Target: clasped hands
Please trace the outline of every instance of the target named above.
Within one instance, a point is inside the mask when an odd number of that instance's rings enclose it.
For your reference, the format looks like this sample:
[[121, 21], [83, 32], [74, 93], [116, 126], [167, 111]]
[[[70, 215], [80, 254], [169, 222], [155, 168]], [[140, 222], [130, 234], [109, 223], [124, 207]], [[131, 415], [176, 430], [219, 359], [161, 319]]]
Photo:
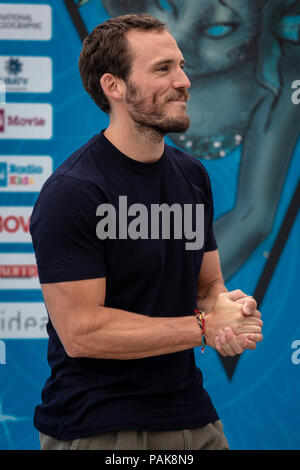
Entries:
[[205, 316], [205, 335], [206, 343], [214, 348], [223, 356], [234, 356], [241, 353], [246, 349], [252, 350], [256, 348], [256, 344], [263, 339], [261, 332], [262, 325], [261, 314], [257, 309], [257, 304], [254, 298], [246, 295], [240, 290], [233, 290], [235, 291], [223, 293], [218, 295], [216, 302], [210, 313]]

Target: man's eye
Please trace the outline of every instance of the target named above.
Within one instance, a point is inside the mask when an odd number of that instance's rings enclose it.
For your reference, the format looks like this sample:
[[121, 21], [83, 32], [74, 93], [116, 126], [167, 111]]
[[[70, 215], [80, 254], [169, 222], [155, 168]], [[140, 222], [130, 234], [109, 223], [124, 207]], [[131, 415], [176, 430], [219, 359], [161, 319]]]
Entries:
[[238, 28], [239, 24], [237, 23], [229, 23], [225, 24], [217, 24], [206, 27], [201, 29], [201, 33], [213, 39], [221, 39], [229, 35], [235, 31]]
[[168, 66], [162, 66], [164, 67], [160, 67], [158, 70], [158, 71], [162, 71], [163, 72], [168, 71], [169, 67], [168, 69]]

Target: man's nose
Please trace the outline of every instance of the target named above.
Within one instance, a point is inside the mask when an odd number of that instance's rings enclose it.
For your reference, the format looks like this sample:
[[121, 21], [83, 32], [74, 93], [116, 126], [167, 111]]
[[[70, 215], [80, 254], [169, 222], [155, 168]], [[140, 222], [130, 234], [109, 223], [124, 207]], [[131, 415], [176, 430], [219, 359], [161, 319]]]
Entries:
[[183, 88], [187, 89], [191, 87], [191, 83], [188, 77], [182, 68], [180, 67], [176, 73], [173, 83], [174, 88]]

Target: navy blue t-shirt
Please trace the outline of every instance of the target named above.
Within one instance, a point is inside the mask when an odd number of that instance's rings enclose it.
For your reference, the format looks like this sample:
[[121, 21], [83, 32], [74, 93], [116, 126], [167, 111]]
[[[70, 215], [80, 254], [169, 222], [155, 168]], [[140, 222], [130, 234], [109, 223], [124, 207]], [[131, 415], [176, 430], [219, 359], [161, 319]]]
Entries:
[[[213, 205], [210, 183], [205, 167], [194, 157], [166, 144], [162, 157], [154, 163], [144, 163], [125, 156], [101, 133], [91, 139], [63, 163], [44, 184], [32, 214], [30, 227], [41, 284], [106, 277], [106, 291], [105, 306], [151, 316], [171, 317], [192, 315], [196, 305], [197, 283], [204, 252], [217, 249], [213, 231]], [[123, 360], [68, 357], [50, 319], [46, 327], [49, 335], [48, 356], [51, 374], [42, 391], [42, 403], [35, 408], [34, 424], [38, 430], [57, 439], [68, 440], [121, 429], [144, 430], [172, 430], [198, 427], [217, 420], [218, 416], [203, 384], [202, 372], [195, 366], [194, 349], [168, 354], [138, 359]], [[204, 205], [204, 239], [200, 247], [191, 238], [192, 228], [196, 234], [196, 209]], [[155, 226], [153, 208], [159, 207], [167, 210]], [[177, 216], [170, 209], [168, 221], [168, 208], [178, 208]], [[142, 206], [144, 219], [140, 219]]]

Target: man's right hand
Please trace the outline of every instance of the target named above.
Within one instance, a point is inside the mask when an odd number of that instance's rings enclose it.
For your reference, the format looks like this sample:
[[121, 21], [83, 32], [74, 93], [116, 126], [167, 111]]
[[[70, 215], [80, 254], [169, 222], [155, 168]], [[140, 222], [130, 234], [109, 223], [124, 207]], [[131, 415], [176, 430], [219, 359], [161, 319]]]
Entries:
[[[228, 355], [233, 356], [237, 354], [241, 354], [245, 349], [255, 349], [256, 343], [262, 341], [261, 329], [262, 325], [261, 314], [256, 308], [256, 303], [254, 299], [243, 294], [243, 297], [237, 294], [241, 291], [233, 291], [231, 294], [230, 292], [219, 294], [212, 310], [205, 318], [205, 335], [207, 344], [215, 348], [224, 356]], [[245, 307], [246, 303], [251, 309], [247, 313]]]

